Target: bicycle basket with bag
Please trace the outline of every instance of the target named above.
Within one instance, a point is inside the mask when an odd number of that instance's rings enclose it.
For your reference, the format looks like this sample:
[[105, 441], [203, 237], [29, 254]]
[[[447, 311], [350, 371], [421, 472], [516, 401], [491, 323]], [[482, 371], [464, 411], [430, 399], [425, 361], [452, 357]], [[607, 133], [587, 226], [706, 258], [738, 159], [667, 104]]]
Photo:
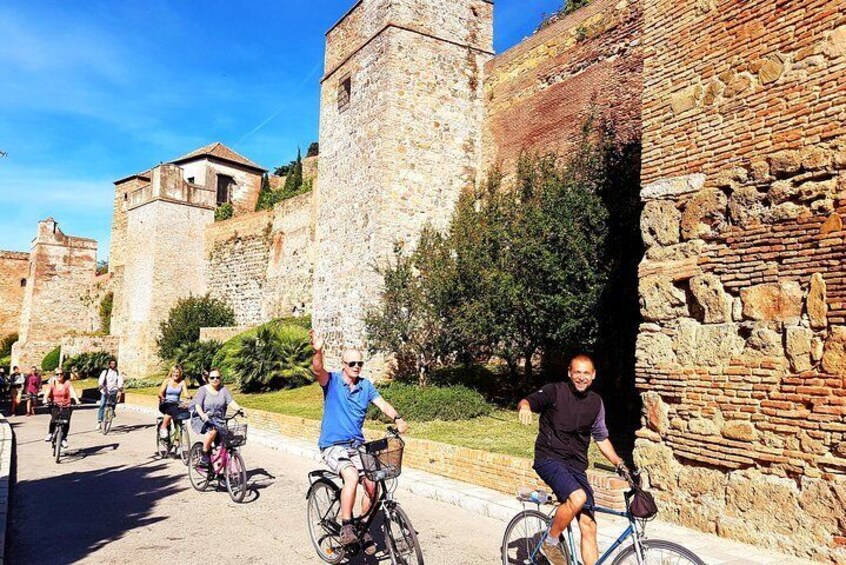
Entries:
[[242, 446], [246, 443], [247, 435], [247, 423], [240, 423], [228, 422], [226, 426], [226, 441], [229, 446], [234, 447], [238, 447]]
[[398, 477], [401, 473], [402, 460], [404, 448], [404, 441], [397, 437], [389, 437], [366, 443], [359, 449], [365, 476], [372, 481], [388, 480]]
[[653, 496], [651, 493], [640, 488], [635, 488], [632, 492], [629, 503], [629, 510], [633, 517], [643, 520], [648, 520], [656, 516], [658, 512], [657, 505]]

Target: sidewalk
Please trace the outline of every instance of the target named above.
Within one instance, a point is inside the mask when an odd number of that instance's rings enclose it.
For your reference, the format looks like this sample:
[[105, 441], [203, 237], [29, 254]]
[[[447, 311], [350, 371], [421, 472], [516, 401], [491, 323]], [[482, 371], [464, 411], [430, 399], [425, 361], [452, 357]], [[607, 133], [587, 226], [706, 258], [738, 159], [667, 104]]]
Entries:
[[[398, 487], [402, 491], [407, 491], [420, 496], [457, 506], [481, 515], [503, 521], [503, 528], [514, 514], [524, 507], [515, 498], [506, 496], [496, 491], [413, 469], [404, 468]], [[648, 524], [646, 530], [648, 537], [676, 541], [694, 552], [709, 565], [811, 565], [815, 563], [792, 556], [780, 554], [661, 521], [656, 519]], [[253, 428], [250, 431], [250, 440], [271, 448], [320, 463], [319, 451], [313, 442], [282, 436]], [[612, 543], [627, 525], [624, 519], [603, 515], [600, 520], [599, 543], [601, 551]], [[123, 404], [119, 408], [158, 416], [156, 410]]]

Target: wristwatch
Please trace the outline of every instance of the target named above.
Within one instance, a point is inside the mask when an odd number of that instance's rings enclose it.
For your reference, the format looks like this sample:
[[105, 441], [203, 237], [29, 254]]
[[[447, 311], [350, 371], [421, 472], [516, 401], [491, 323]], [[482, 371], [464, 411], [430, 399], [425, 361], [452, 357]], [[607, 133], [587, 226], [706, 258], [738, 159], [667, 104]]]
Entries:
[[394, 419], [393, 417], [393, 422], [395, 422], [400, 419], [403, 419], [401, 415], [397, 415]]

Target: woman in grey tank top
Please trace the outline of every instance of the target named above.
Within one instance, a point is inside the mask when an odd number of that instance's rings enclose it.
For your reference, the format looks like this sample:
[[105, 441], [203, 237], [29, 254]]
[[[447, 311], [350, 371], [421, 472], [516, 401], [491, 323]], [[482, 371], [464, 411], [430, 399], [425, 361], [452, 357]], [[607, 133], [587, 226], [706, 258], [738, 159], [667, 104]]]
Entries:
[[181, 365], [177, 364], [172, 367], [168, 376], [162, 383], [158, 394], [160, 402], [159, 407], [159, 411], [164, 415], [162, 424], [159, 429], [159, 433], [162, 438], [168, 438], [168, 429], [173, 418], [175, 418], [179, 410], [179, 405], [183, 392], [188, 399], [189, 397], [187, 383], [184, 379]]

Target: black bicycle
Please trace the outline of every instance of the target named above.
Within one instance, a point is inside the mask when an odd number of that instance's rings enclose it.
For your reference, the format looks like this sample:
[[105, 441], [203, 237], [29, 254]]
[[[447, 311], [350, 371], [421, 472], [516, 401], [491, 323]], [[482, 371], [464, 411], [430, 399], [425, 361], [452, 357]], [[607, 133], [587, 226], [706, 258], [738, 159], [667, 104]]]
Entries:
[[117, 398], [119, 391], [117, 390], [108, 391], [106, 398], [104, 414], [101, 429], [102, 434], [105, 435], [111, 430], [116, 413]]
[[52, 416], [52, 418], [54, 425], [54, 432], [52, 438], [52, 449], [54, 454], [55, 462], [59, 464], [62, 450], [62, 442], [65, 438], [66, 428], [70, 421], [71, 407], [59, 407]]
[[173, 403], [178, 409], [170, 424], [167, 429], [167, 436], [162, 438], [161, 429], [164, 419], [161, 415], [158, 417], [155, 429], [156, 437], [156, 452], [163, 459], [168, 458], [171, 453], [178, 454], [183, 463], [187, 465], [189, 461], [190, 451], [190, 440], [187, 422], [192, 415], [188, 409], [188, 403]]
[[[360, 446], [356, 448], [363, 464], [363, 476], [377, 484], [377, 494], [368, 512], [353, 521], [359, 539], [369, 530], [376, 516], [381, 514], [383, 521], [383, 532], [392, 565], [423, 565], [424, 561], [417, 534], [405, 512], [393, 497], [397, 478], [401, 472], [404, 443], [395, 429], [389, 427], [386, 437]], [[356, 555], [363, 549], [359, 541], [346, 546], [340, 543], [341, 524], [339, 520], [341, 488], [339, 475], [326, 470], [317, 470], [309, 473], [310, 487], [306, 496], [308, 501], [307, 514], [309, 533], [316, 551], [323, 561], [332, 564], [340, 563], [347, 555]]]

